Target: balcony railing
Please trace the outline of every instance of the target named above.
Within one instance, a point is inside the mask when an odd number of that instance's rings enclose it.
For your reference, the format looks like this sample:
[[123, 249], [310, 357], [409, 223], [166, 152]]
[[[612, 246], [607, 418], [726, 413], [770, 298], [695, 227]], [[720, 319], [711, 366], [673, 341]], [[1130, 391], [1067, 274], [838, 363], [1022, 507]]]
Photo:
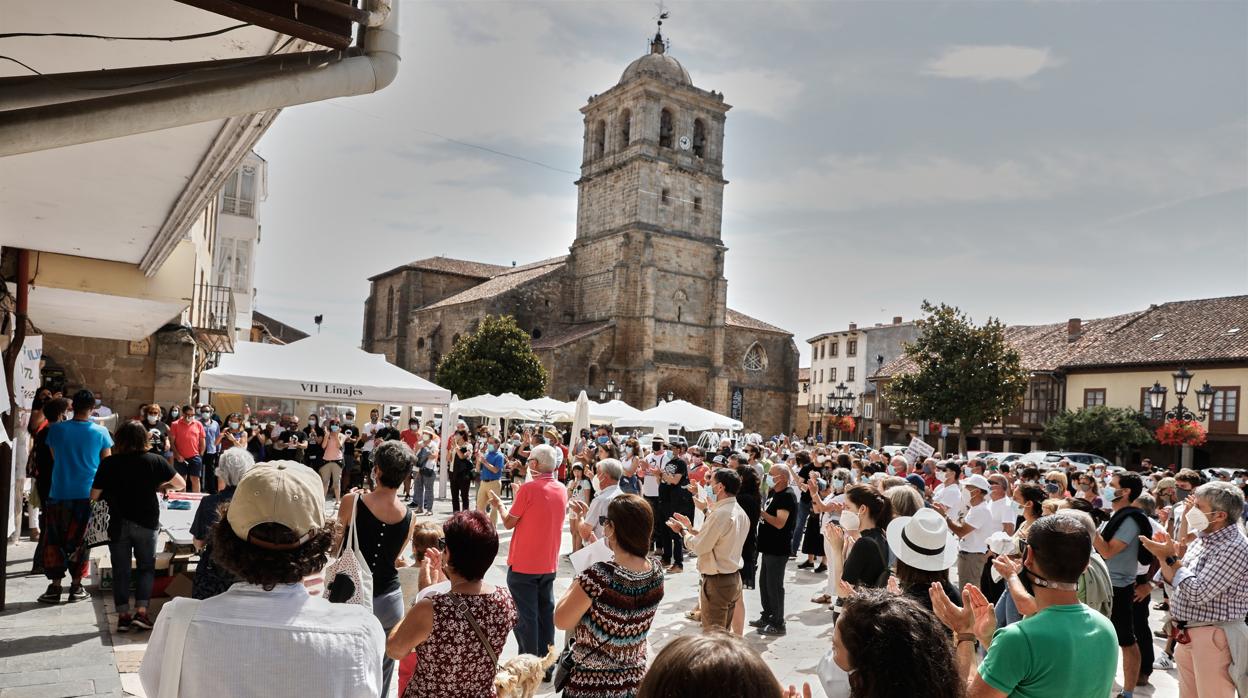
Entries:
[[211, 353], [229, 353], [233, 351], [235, 331], [235, 303], [232, 289], [227, 286], [200, 284], [195, 288], [195, 296], [190, 309], [190, 321], [197, 340]]

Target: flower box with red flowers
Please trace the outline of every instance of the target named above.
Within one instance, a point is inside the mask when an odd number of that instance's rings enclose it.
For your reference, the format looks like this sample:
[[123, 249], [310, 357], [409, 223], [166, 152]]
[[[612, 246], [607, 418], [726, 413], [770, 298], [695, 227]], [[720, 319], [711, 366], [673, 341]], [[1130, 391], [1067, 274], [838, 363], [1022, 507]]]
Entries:
[[1160, 444], [1170, 446], [1199, 446], [1205, 444], [1207, 439], [1207, 432], [1203, 425], [1199, 422], [1191, 420], [1181, 420], [1173, 419], [1166, 422], [1156, 429], [1155, 436]]

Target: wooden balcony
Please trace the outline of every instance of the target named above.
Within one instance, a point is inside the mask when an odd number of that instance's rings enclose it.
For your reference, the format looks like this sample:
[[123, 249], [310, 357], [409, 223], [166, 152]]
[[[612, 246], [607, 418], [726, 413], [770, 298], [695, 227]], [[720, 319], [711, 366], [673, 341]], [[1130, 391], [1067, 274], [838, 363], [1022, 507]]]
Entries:
[[234, 348], [235, 334], [235, 304], [231, 287], [201, 284], [195, 287], [195, 296], [190, 308], [190, 322], [196, 340], [208, 354], [232, 353]]

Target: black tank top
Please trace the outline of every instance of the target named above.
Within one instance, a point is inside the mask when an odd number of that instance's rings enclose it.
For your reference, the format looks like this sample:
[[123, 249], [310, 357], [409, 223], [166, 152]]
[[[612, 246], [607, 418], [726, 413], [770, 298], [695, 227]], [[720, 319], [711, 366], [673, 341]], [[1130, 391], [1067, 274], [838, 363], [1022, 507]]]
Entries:
[[400, 587], [394, 562], [407, 541], [412, 515], [411, 511], [406, 511], [404, 518], [398, 523], [386, 524], [376, 518], [361, 497], [357, 497], [356, 504], [359, 508], [356, 514], [356, 524], [358, 528], [358, 544], [373, 576], [373, 596], [377, 597], [391, 592]]

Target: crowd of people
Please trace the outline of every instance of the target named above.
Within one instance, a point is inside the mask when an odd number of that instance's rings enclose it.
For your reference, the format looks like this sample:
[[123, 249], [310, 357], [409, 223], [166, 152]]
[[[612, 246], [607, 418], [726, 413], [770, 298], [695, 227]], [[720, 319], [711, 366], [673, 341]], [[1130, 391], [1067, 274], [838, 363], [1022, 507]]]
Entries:
[[[834, 629], [814, 677], [828, 696], [1111, 696], [1121, 661], [1120, 697], [1132, 698], [1155, 670], [1175, 670], [1183, 698], [1229, 697], [1248, 688], [1248, 515], [1242, 471], [1102, 467], [940, 456], [918, 460], [785, 437], [724, 439], [712, 450], [690, 445], [680, 436], [639, 437], [599, 427], [571, 435], [547, 424], [501, 432], [457, 422], [446, 438], [453, 514], [439, 524], [430, 519], [440, 443], [436, 426], [412, 419], [404, 431], [376, 410], [358, 427], [351, 414], [265, 423], [234, 413], [219, 421], [210, 406], [185, 406], [170, 425], [157, 405], [110, 433], [91, 420], [95, 397], [83, 390], [70, 401], [50, 396], [41, 402], [31, 469], [42, 507], [39, 564], [51, 583], [40, 602], [59, 603], [67, 571], [70, 601], [86, 598], [83, 537], [96, 499], [109, 502], [112, 557], [137, 561], [131, 613], [129, 570], [114, 572], [119, 631], [155, 628], [140, 675], [149, 696], [172, 685], [178, 695], [278, 695], [387, 696], [397, 675], [400, 696], [526, 696], [546, 681], [568, 696], [798, 696], [804, 691], [782, 686], [744, 636], [785, 636], [797, 605]], [[161, 491], [204, 488], [192, 533], [200, 555], [192, 598], [173, 600], [153, 619], [148, 616]], [[700, 595], [688, 614], [703, 632], [672, 639], [650, 661], [648, 644], [667, 580], [695, 567]], [[356, 603], [334, 583], [322, 593], [308, 586], [332, 561], [354, 550], [367, 573], [367, 596]], [[604, 545], [609, 556], [576, 571], [556, 599], [565, 533], [573, 550]], [[819, 580], [822, 591], [808, 603], [786, 598], [792, 574]], [[485, 581], [501, 550], [499, 526], [511, 532], [504, 585]], [[744, 590], [757, 588], [760, 607], [748, 609]], [[1164, 624], [1150, 627], [1150, 610], [1165, 610]], [[514, 634], [520, 657], [501, 656]], [[1167, 637], [1166, 651], [1153, 656], [1156, 635]]]

